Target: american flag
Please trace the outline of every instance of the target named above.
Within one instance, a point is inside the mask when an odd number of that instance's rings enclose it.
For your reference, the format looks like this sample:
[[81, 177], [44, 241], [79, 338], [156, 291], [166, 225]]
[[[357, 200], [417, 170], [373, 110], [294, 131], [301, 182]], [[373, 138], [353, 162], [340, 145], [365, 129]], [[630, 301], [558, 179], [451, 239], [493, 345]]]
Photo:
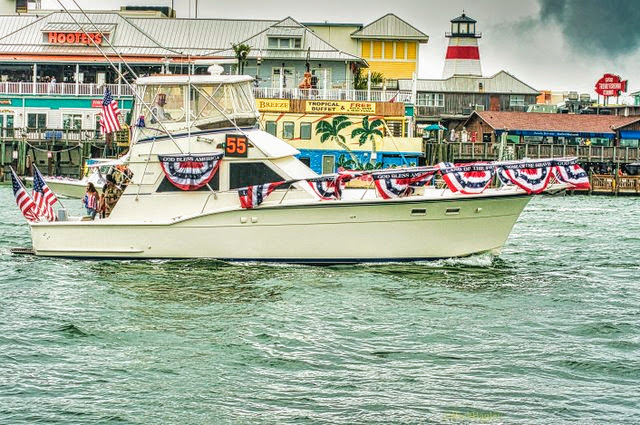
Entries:
[[34, 173], [33, 180], [33, 201], [35, 204], [35, 209], [39, 217], [44, 218], [48, 221], [55, 221], [55, 215], [53, 210], [53, 206], [58, 200], [54, 192], [46, 184], [39, 170], [34, 165], [33, 168]]
[[285, 183], [284, 181], [269, 183], [260, 185], [250, 186], [238, 190], [239, 197], [242, 208], [249, 209], [254, 208], [260, 205], [268, 195], [272, 193], [277, 187]]
[[19, 178], [15, 173], [13, 169], [11, 169], [13, 191], [17, 204], [21, 211], [23, 215], [28, 221], [33, 222], [38, 221], [38, 216], [36, 210], [36, 206], [33, 200], [26, 190]]
[[108, 134], [119, 130], [122, 128], [118, 117], [121, 113], [118, 107], [118, 102], [114, 100], [109, 89], [106, 87], [102, 104], [102, 112], [100, 121], [101, 133], [104, 134]]

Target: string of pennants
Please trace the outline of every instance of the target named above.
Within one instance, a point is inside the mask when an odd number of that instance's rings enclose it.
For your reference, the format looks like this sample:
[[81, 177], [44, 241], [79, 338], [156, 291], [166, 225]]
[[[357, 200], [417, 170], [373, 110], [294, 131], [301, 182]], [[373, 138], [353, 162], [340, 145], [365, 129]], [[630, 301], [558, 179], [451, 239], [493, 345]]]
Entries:
[[[562, 159], [533, 160], [456, 165], [451, 163], [443, 163], [430, 167], [413, 167], [409, 169], [378, 170], [370, 171], [345, 171], [334, 174], [305, 179], [274, 182], [240, 188], [238, 192], [241, 206], [248, 209], [257, 207], [278, 187], [288, 184], [305, 181], [321, 200], [339, 200], [348, 181], [366, 176], [372, 178], [378, 195], [384, 199], [400, 198], [411, 195], [415, 189], [435, 182], [436, 175], [440, 174], [450, 190], [464, 194], [480, 194], [488, 187], [496, 175], [503, 185], [516, 185], [529, 194], [537, 194], [544, 191], [553, 177], [560, 183], [564, 183], [575, 189], [590, 189], [588, 174], [577, 163], [575, 158]], [[192, 156], [188, 155], [169, 155], [159, 156], [162, 168], [168, 180], [173, 184], [183, 190], [195, 190], [207, 184], [215, 174], [219, 167], [222, 154]]]

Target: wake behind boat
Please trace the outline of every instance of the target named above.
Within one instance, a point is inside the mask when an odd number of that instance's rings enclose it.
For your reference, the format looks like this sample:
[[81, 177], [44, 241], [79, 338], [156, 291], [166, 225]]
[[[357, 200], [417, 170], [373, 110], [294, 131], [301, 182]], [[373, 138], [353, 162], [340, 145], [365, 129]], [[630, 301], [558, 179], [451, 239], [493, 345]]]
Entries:
[[[159, 76], [139, 78], [137, 82], [137, 106], [133, 116], [146, 125], [135, 128], [127, 164], [134, 176], [108, 217], [94, 220], [59, 215], [66, 220], [30, 220], [34, 254], [41, 256], [96, 258], [210, 258], [232, 261], [277, 261], [297, 263], [341, 263], [383, 261], [405, 261], [466, 256], [482, 252], [499, 253], [520, 214], [534, 194], [548, 189], [553, 178], [559, 182], [552, 189], [584, 184], [585, 174], [573, 160], [554, 160], [518, 163], [512, 162], [458, 166], [452, 164], [391, 170], [349, 171], [320, 177], [295, 157], [299, 152], [283, 141], [257, 128], [258, 114], [250, 87], [252, 77], [213, 74], [192, 76]], [[345, 189], [346, 182], [361, 178], [372, 182], [366, 189]], [[504, 182], [500, 188], [488, 187], [498, 176]], [[435, 176], [441, 176], [444, 188], [432, 186]]]

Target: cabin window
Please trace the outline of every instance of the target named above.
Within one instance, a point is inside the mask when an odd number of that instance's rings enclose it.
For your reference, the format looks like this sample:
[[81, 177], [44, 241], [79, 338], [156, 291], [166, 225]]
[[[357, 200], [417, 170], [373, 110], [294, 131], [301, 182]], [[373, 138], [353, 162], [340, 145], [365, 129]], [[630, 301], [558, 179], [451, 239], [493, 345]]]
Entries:
[[268, 133], [274, 136], [277, 136], [277, 122], [275, 121], [268, 121], [266, 122], [265, 131]]
[[68, 130], [80, 130], [82, 127], [82, 114], [63, 114], [63, 129]]
[[283, 138], [286, 139], [293, 139], [294, 137], [294, 130], [295, 126], [294, 122], [283, 122]]
[[523, 95], [511, 95], [510, 98], [510, 102], [509, 106], [512, 107], [524, 107], [525, 105], [525, 96]]
[[310, 140], [311, 138], [311, 130], [312, 124], [310, 123], [301, 123], [300, 126], [300, 139], [306, 140]]
[[242, 162], [238, 163], [229, 163], [229, 189], [233, 189], [273, 182], [281, 181], [285, 179], [270, 168], [263, 162]]
[[311, 165], [311, 161], [309, 157], [300, 157], [299, 160], [308, 167], [312, 166]]
[[[163, 175], [163, 179], [155, 192], [179, 192], [184, 191], [174, 185]], [[219, 190], [219, 172], [216, 173], [208, 183], [212, 190]], [[210, 189], [206, 185], [196, 190], [197, 191], [209, 191]]]
[[27, 116], [27, 128], [32, 129], [42, 129], [46, 128], [46, 122], [47, 114], [43, 113], [28, 113]]

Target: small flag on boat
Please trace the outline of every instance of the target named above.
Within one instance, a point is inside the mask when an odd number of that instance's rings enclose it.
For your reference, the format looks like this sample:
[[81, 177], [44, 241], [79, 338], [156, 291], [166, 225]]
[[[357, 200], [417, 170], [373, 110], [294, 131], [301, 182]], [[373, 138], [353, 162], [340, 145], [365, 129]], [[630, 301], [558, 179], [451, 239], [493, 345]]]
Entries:
[[143, 115], [140, 115], [137, 121], [136, 126], [140, 128], [144, 128], [146, 126], [145, 123], [145, 119]]
[[388, 172], [374, 173], [372, 174], [377, 192], [384, 199], [388, 199], [408, 196], [413, 192], [413, 188], [423, 186], [429, 183], [433, 177], [436, 171], [400, 171]]
[[58, 200], [55, 194], [48, 186], [44, 180], [40, 172], [34, 164], [33, 167], [33, 187], [32, 198], [35, 204], [37, 214], [40, 218], [44, 218], [48, 221], [55, 221], [55, 216], [53, 206]]
[[34, 222], [38, 220], [38, 216], [36, 210], [36, 205], [31, 197], [27, 192], [25, 188], [19, 178], [11, 167], [11, 172], [13, 192], [16, 200], [16, 202], [22, 213], [25, 218], [30, 222]]
[[102, 103], [102, 112], [100, 120], [100, 126], [102, 134], [109, 134], [119, 130], [122, 128], [119, 120], [119, 116], [121, 113], [119, 109], [117, 100], [114, 100], [109, 89], [105, 87], [104, 97]]
[[284, 181], [268, 183], [260, 185], [250, 186], [237, 190], [242, 208], [251, 209], [260, 205], [266, 198], [270, 194], [279, 186], [285, 183]]

